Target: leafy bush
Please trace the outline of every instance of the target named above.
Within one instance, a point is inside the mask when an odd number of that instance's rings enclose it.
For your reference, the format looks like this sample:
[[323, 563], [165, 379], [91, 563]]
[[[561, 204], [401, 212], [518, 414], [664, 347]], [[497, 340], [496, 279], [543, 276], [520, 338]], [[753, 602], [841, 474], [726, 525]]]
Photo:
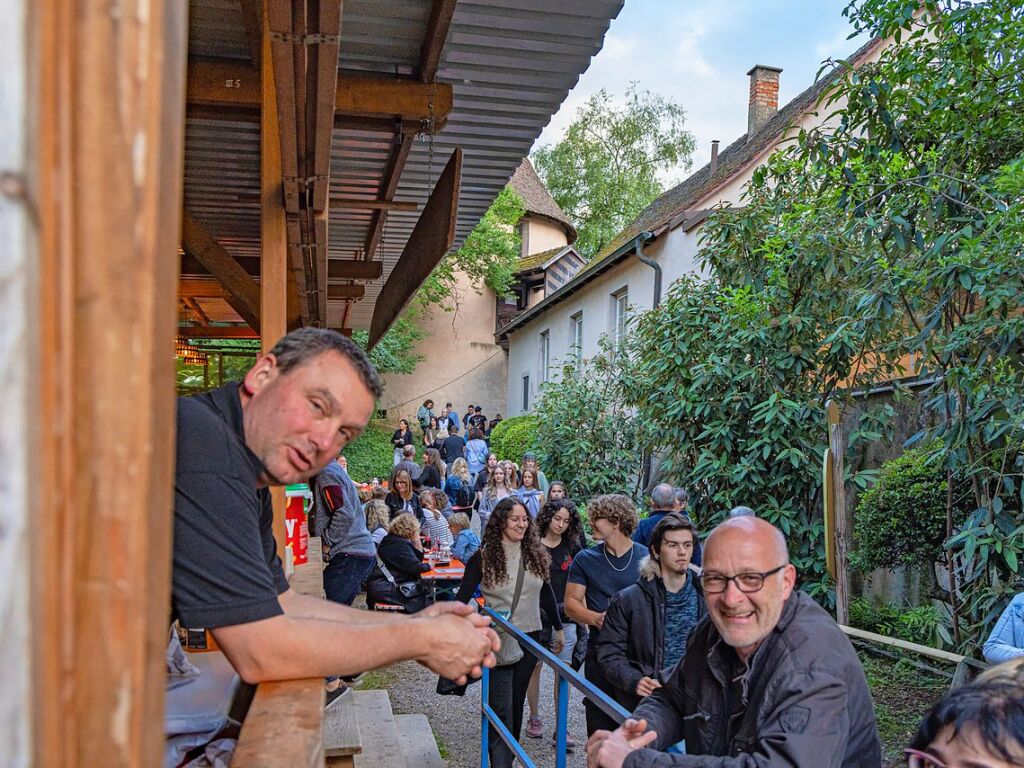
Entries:
[[389, 477], [393, 466], [393, 446], [390, 440], [395, 429], [382, 422], [371, 422], [361, 436], [343, 450], [348, 462], [348, 473], [357, 482], [365, 482], [374, 477], [385, 479]]
[[506, 418], [493, 429], [490, 435], [490, 447], [500, 460], [508, 459], [517, 463], [521, 461], [524, 453], [535, 450], [538, 421], [536, 415], [526, 414], [519, 416]]
[[913, 608], [901, 608], [890, 603], [875, 604], [865, 598], [854, 598], [849, 605], [850, 624], [857, 628], [887, 636], [932, 647], [944, 647], [944, 637], [948, 637], [941, 612], [932, 605], [926, 605]]
[[571, 365], [565, 366], [559, 380], [546, 383], [535, 409], [539, 420], [536, 442], [544, 471], [549, 479], [558, 479], [567, 483], [574, 498], [584, 500], [598, 494], [618, 492], [635, 495], [642, 466], [644, 442], [642, 429], [632, 410], [622, 406], [626, 396], [625, 385], [631, 375], [631, 361], [627, 354], [612, 349], [608, 340], [602, 339], [602, 353], [584, 362], [578, 370]]
[[[927, 448], [911, 449], [882, 465], [876, 483], [861, 496], [856, 511], [853, 532], [857, 547], [850, 560], [852, 566], [862, 571], [916, 565], [928, 567], [944, 559], [943, 544], [946, 537], [946, 471], [940, 463], [928, 460], [930, 453]], [[955, 497], [956, 509], [955, 522], [961, 523], [973, 507], [965, 490], [957, 487]]]

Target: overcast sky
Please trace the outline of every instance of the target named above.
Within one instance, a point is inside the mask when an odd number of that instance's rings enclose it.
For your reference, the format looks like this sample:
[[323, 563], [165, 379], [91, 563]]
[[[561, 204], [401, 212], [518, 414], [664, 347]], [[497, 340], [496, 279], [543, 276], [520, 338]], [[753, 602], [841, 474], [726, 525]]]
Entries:
[[[603, 87], [620, 100], [630, 82], [679, 102], [687, 111], [687, 126], [697, 142], [692, 171], [709, 161], [711, 139], [720, 139], [722, 149], [746, 132], [748, 81], [746, 73], [755, 63], [781, 67], [780, 105], [785, 104], [811, 84], [824, 58], [845, 56], [857, 49], [864, 40], [846, 38], [852, 30], [841, 12], [848, 0], [626, 0], [623, 9], [611, 25], [603, 47], [534, 146], [559, 140], [582, 103]], [[667, 186], [682, 180], [689, 173], [679, 168], [666, 179]]]

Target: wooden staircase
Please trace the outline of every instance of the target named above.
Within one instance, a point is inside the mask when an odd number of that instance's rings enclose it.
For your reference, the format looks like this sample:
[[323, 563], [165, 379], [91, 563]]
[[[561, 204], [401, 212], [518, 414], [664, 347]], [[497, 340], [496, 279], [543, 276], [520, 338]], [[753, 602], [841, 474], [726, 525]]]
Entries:
[[426, 716], [421, 714], [394, 715], [387, 692], [383, 690], [364, 691], [353, 691], [324, 711], [323, 728], [324, 747], [327, 766], [343, 766], [347, 768], [446, 768]]

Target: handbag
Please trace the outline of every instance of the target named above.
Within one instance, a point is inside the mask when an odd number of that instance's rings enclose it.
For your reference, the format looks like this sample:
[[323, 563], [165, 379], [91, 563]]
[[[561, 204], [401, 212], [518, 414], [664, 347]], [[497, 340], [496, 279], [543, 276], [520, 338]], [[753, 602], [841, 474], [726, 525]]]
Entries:
[[[390, 584], [395, 587], [401, 596], [407, 600], [411, 601], [416, 600], [416, 610], [420, 610], [422, 606], [418, 606], [420, 602], [425, 603], [425, 598], [426, 594], [424, 585], [421, 580], [417, 580], [401, 582], [397, 582], [393, 575], [378, 555], [376, 558], [378, 568]], [[407, 605], [407, 611], [411, 607]], [[422, 597], [422, 601], [417, 599]]]
[[[523, 657], [523, 651], [517, 639], [498, 626], [494, 626], [502, 645], [495, 654], [497, 666], [504, 666], [516, 663]], [[514, 614], [520, 599], [525, 572], [525, 561], [521, 556], [518, 570], [512, 605], [506, 617], [510, 620]]]

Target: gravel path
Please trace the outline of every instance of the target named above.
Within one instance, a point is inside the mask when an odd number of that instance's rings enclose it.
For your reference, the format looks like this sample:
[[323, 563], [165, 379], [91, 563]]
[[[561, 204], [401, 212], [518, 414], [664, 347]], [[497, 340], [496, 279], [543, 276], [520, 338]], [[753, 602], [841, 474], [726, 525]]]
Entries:
[[[464, 697], [436, 695], [437, 676], [417, 663], [407, 662], [380, 670], [380, 680], [389, 692], [394, 712], [398, 714], [422, 713], [426, 715], [442, 748], [449, 768], [474, 768], [480, 764], [480, 684], [471, 685]], [[540, 712], [546, 726], [544, 739], [532, 739], [525, 736], [526, 712], [521, 739], [527, 752], [538, 766], [555, 766], [555, 755], [551, 740], [554, 730], [553, 671], [545, 666], [542, 671], [540, 705]], [[580, 743], [575, 752], [569, 754], [568, 768], [585, 768], [585, 755], [582, 748], [586, 739], [585, 720], [581, 693], [570, 687], [569, 716], [569, 732]]]

